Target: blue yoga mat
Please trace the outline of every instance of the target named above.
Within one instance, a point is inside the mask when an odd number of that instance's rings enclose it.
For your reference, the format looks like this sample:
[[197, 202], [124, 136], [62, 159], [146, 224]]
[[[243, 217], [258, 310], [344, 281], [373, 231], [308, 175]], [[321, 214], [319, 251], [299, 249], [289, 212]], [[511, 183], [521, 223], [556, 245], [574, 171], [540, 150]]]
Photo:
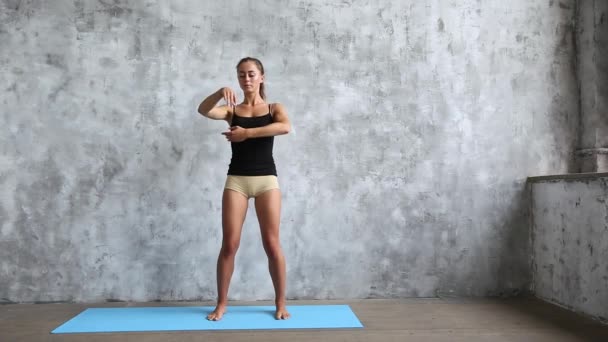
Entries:
[[53, 334], [72, 333], [115, 332], [169, 331], [192, 330], [240, 330], [283, 329], [362, 328], [363, 326], [348, 305], [298, 305], [286, 307], [292, 316], [288, 320], [276, 320], [274, 316], [275, 306], [229, 306], [221, 321], [207, 321], [206, 316], [213, 311], [214, 306], [152, 307], [93, 308], [87, 309], [52, 331]]

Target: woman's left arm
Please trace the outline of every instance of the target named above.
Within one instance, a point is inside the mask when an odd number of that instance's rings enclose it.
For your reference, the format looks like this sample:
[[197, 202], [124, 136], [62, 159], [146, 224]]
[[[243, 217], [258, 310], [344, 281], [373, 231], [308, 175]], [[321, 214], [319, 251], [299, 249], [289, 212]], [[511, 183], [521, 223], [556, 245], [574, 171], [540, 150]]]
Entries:
[[277, 103], [273, 105], [273, 111], [272, 115], [273, 119], [273, 123], [262, 127], [252, 128], [247, 128], [247, 129], [237, 126], [230, 127], [230, 130], [222, 133], [228, 141], [235, 142], [243, 141], [250, 138], [254, 138], [274, 136], [288, 134], [291, 128], [291, 125], [284, 107], [281, 104]]
[[273, 123], [269, 125], [261, 127], [247, 129], [247, 138], [253, 138], [273, 136], [280, 135], [288, 134], [291, 128], [291, 125], [286, 111], [283, 105], [279, 103], [273, 104], [273, 111], [272, 115], [273, 119]]

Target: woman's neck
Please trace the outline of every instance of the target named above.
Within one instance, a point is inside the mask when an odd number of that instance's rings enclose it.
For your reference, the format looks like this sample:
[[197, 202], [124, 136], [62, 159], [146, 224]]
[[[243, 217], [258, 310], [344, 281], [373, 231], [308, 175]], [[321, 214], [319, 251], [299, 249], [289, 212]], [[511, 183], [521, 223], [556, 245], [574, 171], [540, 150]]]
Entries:
[[265, 103], [264, 99], [258, 94], [245, 94], [244, 97], [242, 104], [249, 106], [253, 106]]

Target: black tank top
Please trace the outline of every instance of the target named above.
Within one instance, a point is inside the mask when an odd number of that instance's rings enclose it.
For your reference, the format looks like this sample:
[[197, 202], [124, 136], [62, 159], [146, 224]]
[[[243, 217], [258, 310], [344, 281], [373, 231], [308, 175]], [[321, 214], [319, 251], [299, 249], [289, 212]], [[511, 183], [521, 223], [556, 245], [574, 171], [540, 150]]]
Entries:
[[[228, 175], [256, 176], [273, 175], [277, 175], [276, 169], [272, 152], [273, 148], [274, 136], [268, 137], [252, 138], [239, 142], [231, 142], [232, 156], [228, 171]], [[231, 122], [231, 126], [239, 126], [245, 128], [253, 128], [262, 127], [274, 123], [269, 104], [269, 113], [263, 116], [251, 117], [241, 117], [236, 114], [236, 107], [233, 107], [233, 113]]]

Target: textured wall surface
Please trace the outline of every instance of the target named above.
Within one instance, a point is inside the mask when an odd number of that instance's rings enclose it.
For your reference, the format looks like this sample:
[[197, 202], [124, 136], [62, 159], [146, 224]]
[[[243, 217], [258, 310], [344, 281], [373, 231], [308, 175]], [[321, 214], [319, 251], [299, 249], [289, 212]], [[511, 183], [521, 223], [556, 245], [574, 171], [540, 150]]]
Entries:
[[[283, 196], [281, 237], [288, 262], [288, 298], [338, 298], [512, 295], [530, 285], [528, 210], [525, 186], [526, 176], [568, 172], [571, 168], [579, 123], [573, 24], [575, 1], [520, 0], [406, 1], [255, 1], [15, 1], [0, 1], [0, 186], [0, 299], [14, 301], [60, 301], [213, 299], [215, 295], [215, 265], [221, 237], [221, 194], [231, 150], [220, 134], [226, 123], [208, 120], [195, 113], [200, 100], [223, 85], [236, 87], [235, 63], [246, 54], [258, 57], [265, 63], [269, 100], [285, 104], [293, 124], [292, 134], [275, 139], [275, 154]], [[230, 292], [231, 299], [265, 299], [274, 297], [253, 209], [251, 204]]]
[[533, 282], [535, 295], [541, 298], [608, 321], [608, 175], [603, 173], [604, 177], [576, 180], [563, 180], [536, 182], [532, 183]]

